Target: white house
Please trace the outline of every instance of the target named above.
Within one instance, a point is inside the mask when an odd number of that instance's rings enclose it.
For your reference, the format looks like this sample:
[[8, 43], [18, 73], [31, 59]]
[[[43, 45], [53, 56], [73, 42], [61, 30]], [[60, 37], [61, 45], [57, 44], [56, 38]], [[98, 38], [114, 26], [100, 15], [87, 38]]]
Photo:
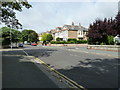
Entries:
[[70, 38], [76, 38], [78, 40], [87, 40], [86, 34], [87, 36], [88, 29], [84, 27], [79, 24], [80, 25], [74, 25], [74, 23], [71, 24], [73, 25], [65, 25], [62, 27], [58, 27], [56, 28], [55, 37], [55, 41], [57, 37], [58, 39], [58, 37], [62, 39], [60, 40], [65, 40], [66, 41]]

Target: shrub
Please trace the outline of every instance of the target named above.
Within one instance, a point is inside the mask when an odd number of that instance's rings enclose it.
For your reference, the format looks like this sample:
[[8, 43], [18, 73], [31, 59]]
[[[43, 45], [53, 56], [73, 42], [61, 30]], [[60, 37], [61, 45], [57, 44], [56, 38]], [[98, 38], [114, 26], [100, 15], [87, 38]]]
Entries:
[[86, 40], [77, 40], [77, 42], [75, 43], [80, 44], [84, 44], [89, 42]]
[[74, 44], [76, 42], [74, 41], [68, 41], [65, 43], [70, 44]]
[[69, 38], [68, 41], [74, 41], [76, 44], [77, 39], [75, 38]]
[[[51, 44], [74, 44], [76, 42], [74, 41], [51, 41]], [[82, 44], [80, 43], [84, 44], [82, 43], [87, 43], [87, 40], [77, 40], [76, 43], [78, 44]]]
[[60, 41], [62, 40], [58, 37], [57, 36], [56, 41]]
[[66, 44], [66, 41], [51, 41], [51, 44]]
[[99, 44], [101, 45], [107, 45], [103, 42], [101, 43]]
[[51, 44], [55, 44], [57, 42], [55, 41], [51, 41]]
[[110, 45], [114, 45], [114, 37], [112, 36], [107, 36], [107, 44]]

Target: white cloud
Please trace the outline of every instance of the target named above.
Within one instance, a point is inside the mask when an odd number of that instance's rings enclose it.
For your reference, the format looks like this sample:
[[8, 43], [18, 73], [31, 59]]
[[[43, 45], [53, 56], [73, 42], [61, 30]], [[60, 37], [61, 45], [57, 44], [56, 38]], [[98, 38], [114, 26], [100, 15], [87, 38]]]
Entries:
[[[31, 29], [35, 30], [40, 33], [57, 27], [58, 26], [63, 26], [65, 24], [72, 24], [70, 23], [75, 22], [76, 24], [80, 23], [84, 26], [88, 27], [90, 23], [91, 23], [97, 18], [98, 18], [102, 19], [106, 17], [106, 18], [115, 17], [116, 14], [118, 9], [117, 2], [96, 2], [95, 0], [91, 0], [95, 2], [30, 2], [31, 5], [32, 3], [33, 8], [29, 9], [23, 9], [23, 12], [17, 12], [17, 17], [23, 25], [23, 28], [26, 29]], [[98, 1], [100, 0], [96, 0]]]

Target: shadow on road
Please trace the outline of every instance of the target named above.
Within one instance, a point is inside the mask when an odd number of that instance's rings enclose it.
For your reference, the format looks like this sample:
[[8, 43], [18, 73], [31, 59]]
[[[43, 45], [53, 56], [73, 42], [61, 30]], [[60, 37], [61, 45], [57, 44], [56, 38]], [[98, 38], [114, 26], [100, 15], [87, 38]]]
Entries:
[[78, 83], [79, 84], [87, 88], [118, 88], [118, 83], [120, 83], [120, 81], [118, 81], [118, 77], [119, 79], [120, 77], [118, 74], [118, 70], [120, 71], [118, 68], [119, 64], [118, 62], [120, 59], [115, 58], [111, 59], [100, 59], [98, 58], [93, 60], [88, 58], [84, 59], [86, 60], [80, 61], [78, 65], [74, 67], [71, 66], [71, 69], [58, 69], [58, 71], [62, 73]]
[[49, 57], [53, 52], [58, 51], [56, 49], [52, 50], [54, 49], [35, 49], [31, 50], [25, 50], [30, 56], [41, 57]]
[[2, 55], [5, 55], [3, 56], [8, 55], [8, 56], [11, 55], [15, 55], [13, 56], [20, 55], [26, 55], [25, 52], [24, 54], [22, 50], [14, 50], [12, 51], [2, 51]]
[[[2, 80], [2, 88], [58, 88], [58, 86], [57, 85], [53, 83], [53, 81], [48, 78], [41, 70], [37, 67], [36, 66], [32, 61], [31, 63], [31, 59], [30, 59], [25, 56], [15, 56], [20, 54], [16, 51], [14, 53], [10, 51], [10, 52], [8, 51], [6, 52], [4, 52], [2, 58], [2, 65], [3, 63], [2, 70], [2, 74], [3, 72], [2, 77], [3, 75]], [[13, 54], [15, 55], [12, 55]]]

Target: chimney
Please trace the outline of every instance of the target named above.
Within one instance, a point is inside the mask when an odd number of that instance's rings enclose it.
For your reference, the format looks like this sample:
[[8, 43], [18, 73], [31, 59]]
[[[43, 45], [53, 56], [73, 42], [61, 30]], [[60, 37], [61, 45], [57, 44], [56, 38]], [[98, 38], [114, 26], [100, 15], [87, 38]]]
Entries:
[[74, 23], [73, 21], [71, 27], [72, 25], [72, 29], [74, 29]]
[[79, 27], [81, 27], [81, 24], [79, 22]]
[[72, 22], [72, 26], [74, 26], [74, 22]]

